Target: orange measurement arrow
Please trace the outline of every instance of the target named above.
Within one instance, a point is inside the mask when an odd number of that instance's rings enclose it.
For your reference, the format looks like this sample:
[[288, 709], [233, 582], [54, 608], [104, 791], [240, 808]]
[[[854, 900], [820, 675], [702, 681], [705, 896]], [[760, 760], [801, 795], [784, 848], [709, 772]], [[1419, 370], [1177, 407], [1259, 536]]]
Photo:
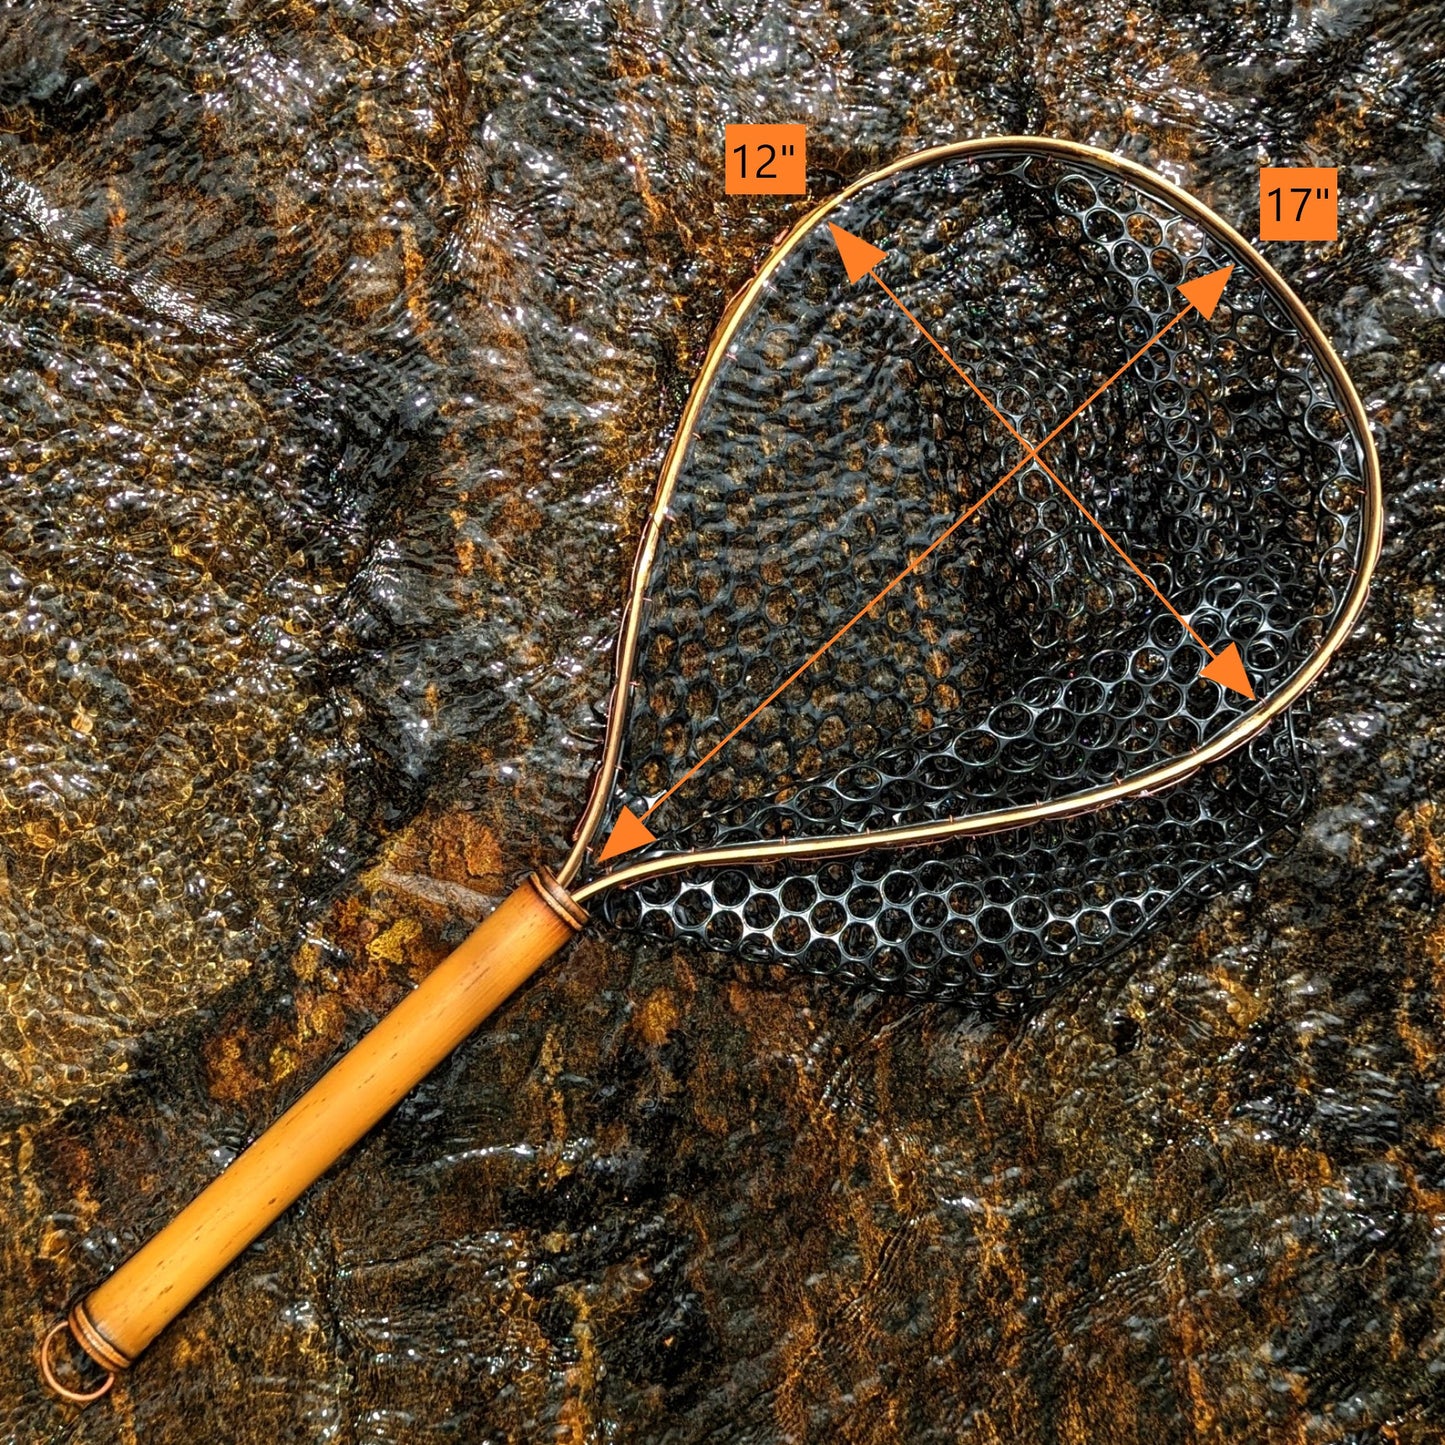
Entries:
[[632, 851], [656, 840], [655, 836], [632, 810], [624, 807], [602, 851], [598, 856], [598, 861], [606, 861], [612, 857]]
[[850, 283], [856, 283], [864, 274], [869, 274], [878, 263], [886, 257], [886, 252], [857, 236], [829, 222], [829, 229], [837, 247]]
[[873, 609], [885, 596], [910, 575], [963, 525], [1008, 481], [1029, 462], [1027, 456], [1007, 472], [980, 498], [967, 509], [902, 571], [894, 577], [805, 661], [798, 667], [685, 773], [639, 817], [625, 805], [599, 857], [600, 862], [655, 840], [643, 821], [659, 808], [766, 708]]
[[1208, 320], [1212, 317], [1224, 290], [1235, 267], [1231, 264], [1188, 282], [1183, 283], [1177, 288], [1194, 307]]
[[663, 793], [640, 815], [624, 806], [597, 859], [603, 862], [656, 841], [644, 822], [879, 603], [984, 506], [988, 500], [1031, 461], [1040, 465], [1212, 658], [1200, 675], [1252, 698], [1254, 694], [1234, 643], [1215, 654], [1155, 585], [1043, 461], [1038, 454], [1193, 309], [1210, 318], [1234, 267], [1226, 267], [1178, 288], [1190, 304], [1173, 317], [1036, 446], [1029, 444], [873, 270], [887, 253], [830, 222], [830, 229], [851, 283], [869, 274], [1025, 449], [1025, 455], [927, 547]]
[[[1201, 670], [1201, 675], [1252, 700], [1255, 695], [1235, 644], [1216, 653], [1148, 575], [1038, 453], [1079, 413], [1075, 412], [1036, 446], [1028, 442], [889, 286], [869, 267], [867, 273], [995, 416], [1120, 557], [1146, 585], [1156, 598], [1211, 659]], [[1213, 315], [1234, 267], [1229, 265], [1178, 287], [1188, 304], [1135, 355], [1135, 360], [1192, 310], [1198, 310], [1207, 319]], [[1122, 369], [1090, 398], [1090, 402], [1122, 374]]]

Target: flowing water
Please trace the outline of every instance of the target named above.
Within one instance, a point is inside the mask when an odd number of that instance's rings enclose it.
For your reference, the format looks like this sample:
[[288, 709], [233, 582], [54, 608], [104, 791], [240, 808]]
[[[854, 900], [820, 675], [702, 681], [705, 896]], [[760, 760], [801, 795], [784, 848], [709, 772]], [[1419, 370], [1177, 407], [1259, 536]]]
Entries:
[[[1445, 438], [1445, 8], [1385, 0], [921, 5], [569, 3], [499, 7], [456, 0], [0, 0], [0, 1071], [4, 1077], [0, 1428], [7, 1440], [659, 1441], [1422, 1442], [1445, 1439], [1445, 1021], [1445, 733]], [[163, 1221], [533, 864], [558, 859], [596, 756], [621, 592], [659, 462], [722, 306], [808, 198], [725, 198], [719, 181], [725, 122], [806, 121], [813, 198], [908, 150], [977, 135], [1036, 131], [1090, 142], [1154, 166], [1253, 235], [1259, 163], [1339, 165], [1340, 242], [1265, 248], [1341, 351], [1376, 427], [1389, 507], [1382, 575], [1359, 635], [1322, 680], [1308, 726], [1319, 787], [1299, 843], [1251, 885], [1171, 923], [1015, 1028], [599, 934], [577, 945], [470, 1042], [161, 1339], [113, 1399], [77, 1418], [43, 1397], [30, 1356], [43, 1325]]]

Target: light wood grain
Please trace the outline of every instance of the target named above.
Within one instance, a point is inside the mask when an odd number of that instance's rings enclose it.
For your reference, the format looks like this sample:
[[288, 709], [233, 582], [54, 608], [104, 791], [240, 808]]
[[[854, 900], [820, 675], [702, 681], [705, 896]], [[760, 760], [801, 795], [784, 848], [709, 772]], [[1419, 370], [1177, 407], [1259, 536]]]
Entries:
[[532, 875], [486, 921], [169, 1224], [72, 1311], [71, 1324], [79, 1343], [106, 1369], [125, 1368], [204, 1287], [575, 933], [587, 916], [548, 875]]

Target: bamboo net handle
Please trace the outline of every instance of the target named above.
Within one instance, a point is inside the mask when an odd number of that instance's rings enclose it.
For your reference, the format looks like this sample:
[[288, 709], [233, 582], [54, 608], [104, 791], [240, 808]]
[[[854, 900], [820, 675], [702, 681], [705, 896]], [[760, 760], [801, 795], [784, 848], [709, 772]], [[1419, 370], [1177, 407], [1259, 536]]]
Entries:
[[[585, 912], [545, 869], [529, 877], [452, 953], [178, 1215], [70, 1312], [69, 1325], [79, 1345], [107, 1371], [124, 1370], [208, 1283], [460, 1043], [545, 961], [554, 955], [588, 919]], [[56, 1391], [79, 1403], [82, 1396], [60, 1386], [48, 1364], [53, 1330], [42, 1356], [42, 1369]]]

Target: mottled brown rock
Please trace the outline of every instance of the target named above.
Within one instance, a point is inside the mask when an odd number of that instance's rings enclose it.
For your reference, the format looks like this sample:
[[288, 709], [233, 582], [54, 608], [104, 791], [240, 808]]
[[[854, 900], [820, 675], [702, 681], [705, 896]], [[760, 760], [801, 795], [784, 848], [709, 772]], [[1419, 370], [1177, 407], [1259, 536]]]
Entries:
[[[0, 1059], [4, 1080], [0, 1436], [18, 1441], [434, 1441], [1370, 1442], [1445, 1440], [1445, 1118], [1441, 1106], [1445, 611], [1441, 601], [1445, 224], [1437, 110], [1445, 25], [1439, 6], [1250, 4], [491, 6], [452, 0], [33, 1], [0, 7]], [[1341, 166], [1341, 241], [1270, 252], [1337, 342], [1375, 420], [1392, 512], [1381, 585], [1360, 635], [1319, 688], [1311, 721], [1321, 787], [1302, 842], [1257, 887], [1177, 922], [1008, 1032], [930, 1006], [837, 996], [821, 985], [592, 934], [530, 985], [209, 1291], [103, 1404], [79, 1417], [43, 1395], [32, 1352], [57, 1310], [164, 1221], [536, 861], [555, 861], [586, 791], [622, 583], [662, 452], [722, 305], [806, 202], [721, 195], [724, 122], [806, 120], [815, 194], [917, 146], [976, 134], [1040, 130], [1112, 147], [1164, 170], [1250, 232], [1259, 161]]]

